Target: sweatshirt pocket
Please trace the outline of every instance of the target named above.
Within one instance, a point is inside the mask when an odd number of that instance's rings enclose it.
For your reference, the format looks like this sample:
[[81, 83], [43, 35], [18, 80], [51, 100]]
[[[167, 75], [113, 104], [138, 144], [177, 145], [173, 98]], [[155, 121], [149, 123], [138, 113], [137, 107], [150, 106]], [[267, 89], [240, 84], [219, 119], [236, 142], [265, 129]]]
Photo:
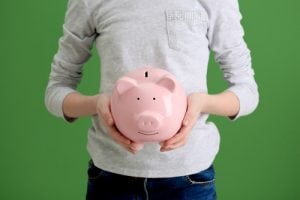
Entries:
[[168, 43], [169, 47], [175, 50], [180, 50], [186, 47], [190, 47], [198, 44], [199, 46], [201, 39], [205, 38], [207, 30], [207, 18], [204, 14], [202, 10], [165, 10], [166, 20], [166, 26], [168, 39]]

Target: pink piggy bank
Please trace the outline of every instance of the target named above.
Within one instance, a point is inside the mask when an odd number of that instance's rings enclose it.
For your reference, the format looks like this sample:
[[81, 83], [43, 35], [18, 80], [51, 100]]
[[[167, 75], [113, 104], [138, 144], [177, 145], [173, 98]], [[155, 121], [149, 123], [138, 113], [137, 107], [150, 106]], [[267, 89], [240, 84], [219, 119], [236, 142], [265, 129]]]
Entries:
[[158, 68], [144, 67], [127, 74], [118, 80], [111, 96], [110, 102], [111, 112], [116, 126], [121, 133], [129, 139], [138, 143], [163, 141], [170, 138], [177, 133], [181, 127], [183, 118], [184, 118], [187, 106], [187, 97], [184, 90], [174, 76], [168, 72]]

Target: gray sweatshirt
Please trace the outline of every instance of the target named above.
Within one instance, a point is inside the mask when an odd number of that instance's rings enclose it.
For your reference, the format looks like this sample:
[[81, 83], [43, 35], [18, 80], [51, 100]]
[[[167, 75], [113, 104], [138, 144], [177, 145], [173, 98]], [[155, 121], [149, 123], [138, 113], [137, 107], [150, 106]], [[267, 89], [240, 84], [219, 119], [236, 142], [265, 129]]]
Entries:
[[[228, 89], [236, 94], [240, 103], [240, 109], [238, 115], [234, 119], [252, 113], [258, 104], [258, 92], [251, 63], [250, 52], [243, 38], [244, 32], [240, 23], [241, 17], [237, 0], [106, 0], [69, 0], [68, 6], [63, 27], [64, 35], [60, 38], [58, 52], [54, 57], [45, 97], [46, 106], [52, 114], [63, 118], [62, 103], [67, 94], [75, 91], [82, 75], [82, 67], [91, 55], [91, 48], [95, 43], [101, 62], [101, 77], [98, 91], [110, 94], [117, 79], [126, 73], [139, 67], [148, 66], [163, 68], [174, 74], [185, 90], [187, 95], [194, 92], [207, 92], [207, 68], [210, 50], [214, 52], [215, 58], [221, 69], [228, 84]], [[105, 170], [120, 174], [138, 177], [172, 177], [195, 173], [205, 169], [212, 164], [219, 149], [220, 136], [218, 130], [214, 123], [207, 121], [208, 115], [203, 113], [199, 118], [189, 137], [186, 146], [164, 153], [159, 151], [160, 146], [156, 143], [146, 143], [145, 147], [136, 155], [129, 153], [118, 144], [114, 142], [100, 122], [97, 116], [92, 116], [92, 125], [88, 132], [88, 140], [87, 149], [96, 166]]]

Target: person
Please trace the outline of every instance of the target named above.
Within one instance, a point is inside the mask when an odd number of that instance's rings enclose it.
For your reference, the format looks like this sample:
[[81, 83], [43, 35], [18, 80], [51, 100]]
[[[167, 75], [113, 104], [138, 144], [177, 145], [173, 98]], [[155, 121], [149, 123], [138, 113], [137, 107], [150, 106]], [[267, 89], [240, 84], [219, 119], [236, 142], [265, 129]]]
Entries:
[[[139, 0], [111, 1], [95, 0], [69, 0], [63, 27], [63, 35], [59, 41], [59, 48], [53, 60], [45, 97], [45, 105], [51, 113], [71, 123], [81, 116], [91, 116], [92, 125], [88, 132], [88, 140], [87, 149], [91, 157], [88, 170], [88, 181], [86, 199], [190, 199], [216, 199], [214, 160], [219, 150], [220, 137], [218, 129], [214, 123], [207, 121], [209, 114], [225, 116], [233, 121], [254, 111], [259, 101], [258, 89], [251, 62], [251, 55], [244, 38], [244, 31], [240, 21], [242, 17], [239, 8], [238, 0], [189, 0], [183, 1]], [[158, 143], [146, 143], [144, 148], [122, 135], [115, 126], [109, 107], [109, 98], [116, 80], [126, 73], [143, 66], [159, 67], [173, 74], [182, 85], [187, 95], [188, 107], [181, 127], [177, 134], [168, 140]], [[91, 56], [91, 49], [95, 42], [101, 62], [101, 75], [98, 94], [90, 96], [82, 94], [76, 89], [82, 76], [83, 65]], [[209, 94], [207, 87], [207, 68], [210, 51], [214, 53], [216, 61], [219, 65], [228, 84], [226, 90], [217, 94]]]

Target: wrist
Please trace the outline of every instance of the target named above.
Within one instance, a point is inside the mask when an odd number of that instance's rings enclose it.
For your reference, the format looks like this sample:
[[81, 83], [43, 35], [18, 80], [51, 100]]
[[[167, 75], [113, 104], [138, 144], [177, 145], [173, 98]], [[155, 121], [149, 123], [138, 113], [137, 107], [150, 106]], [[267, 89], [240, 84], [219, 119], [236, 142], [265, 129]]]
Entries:
[[99, 94], [91, 96], [90, 95], [88, 99], [89, 103], [88, 103], [90, 106], [90, 110], [91, 110], [90, 114], [92, 115], [96, 115], [97, 113], [97, 105]]
[[200, 102], [202, 99], [202, 104], [203, 104], [201, 112], [202, 112], [215, 115], [226, 116], [233, 116], [237, 114], [239, 107], [239, 103], [236, 97], [233, 93], [229, 92], [221, 92], [223, 93], [215, 94], [203, 94], [201, 100], [200, 98]]
[[214, 98], [212, 97], [214, 96], [207, 93], [201, 92], [199, 95], [199, 101], [202, 102], [201, 111], [201, 113], [210, 113], [211, 108], [213, 104]]
[[211, 95], [210, 95], [205, 92], [197, 92], [190, 94], [188, 98], [188, 103], [190, 106], [193, 105], [193, 111], [194, 109], [196, 113], [200, 115], [202, 113], [208, 113], [211, 105]]
[[77, 92], [73, 92], [75, 93], [71, 93], [65, 97], [63, 104], [63, 112], [66, 117], [72, 118], [76, 118], [84, 116], [90, 116], [96, 114], [96, 107], [98, 96], [98, 95], [91, 96], [83, 95]]

